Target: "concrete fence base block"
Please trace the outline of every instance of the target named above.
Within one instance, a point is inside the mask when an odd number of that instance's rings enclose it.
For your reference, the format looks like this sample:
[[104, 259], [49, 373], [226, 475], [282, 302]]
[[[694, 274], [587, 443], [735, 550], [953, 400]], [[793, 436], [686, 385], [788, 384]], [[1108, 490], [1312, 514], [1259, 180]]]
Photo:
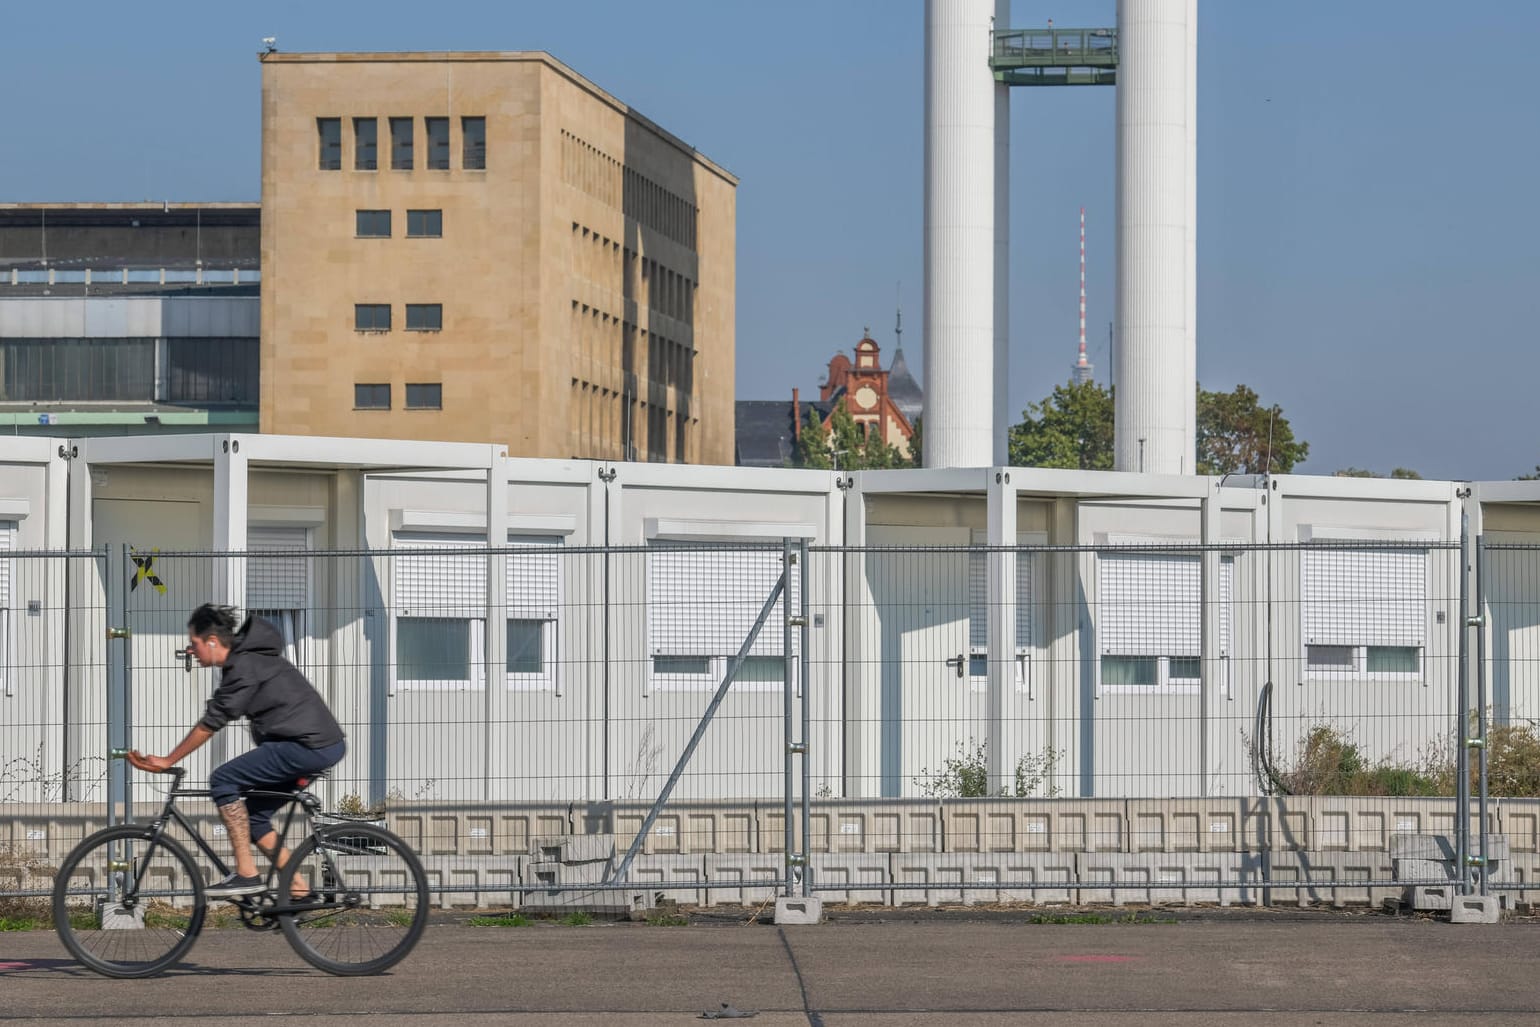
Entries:
[[1450, 910], [1450, 922], [1458, 924], [1462, 923], [1477, 924], [1497, 924], [1500, 919], [1500, 904], [1497, 896], [1464, 895], [1453, 898]]
[[103, 905], [100, 918], [101, 930], [144, 930], [144, 907], [140, 904], [129, 910], [118, 903], [112, 903]]
[[778, 925], [816, 925], [822, 921], [822, 899], [815, 897], [781, 897], [776, 900], [774, 922]]

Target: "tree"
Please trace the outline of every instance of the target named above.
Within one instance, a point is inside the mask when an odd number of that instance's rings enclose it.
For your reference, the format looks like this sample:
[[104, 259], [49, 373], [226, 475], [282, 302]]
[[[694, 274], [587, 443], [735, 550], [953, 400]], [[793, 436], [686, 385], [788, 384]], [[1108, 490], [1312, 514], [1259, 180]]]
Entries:
[[1023, 421], [1010, 429], [1009, 456], [1011, 465], [1090, 470], [1110, 470], [1113, 465], [1113, 393], [1094, 381], [1057, 385], [1052, 394], [1039, 403], [1030, 404], [1023, 414]]
[[[1287, 473], [1307, 457], [1309, 444], [1295, 438], [1290, 423], [1277, 405], [1263, 408], [1255, 391], [1242, 384], [1230, 394], [1197, 390], [1197, 471], [1202, 474], [1251, 473]], [[1115, 394], [1094, 381], [1057, 386], [1051, 396], [1025, 410], [1022, 422], [1010, 430], [1010, 457], [1012, 465], [1084, 469], [1112, 469], [1113, 462]]]
[[808, 410], [807, 423], [799, 428], [794, 451], [794, 466], [816, 469], [831, 469], [833, 465], [829, 442], [829, 434], [816, 410], [811, 408]]
[[911, 466], [910, 460], [895, 446], [888, 444], [875, 432], [856, 422], [843, 403], [836, 403], [830, 417], [828, 427], [824, 426], [816, 410], [810, 410], [807, 424], [798, 432], [796, 448], [796, 466], [818, 469], [858, 470], [863, 469], [884, 469]]
[[1197, 470], [1201, 474], [1254, 473], [1287, 473], [1308, 456], [1308, 442], [1296, 440], [1290, 423], [1278, 405], [1263, 408], [1255, 391], [1242, 383], [1231, 393], [1209, 392], [1199, 387], [1197, 398]]
[[1401, 467], [1394, 468], [1388, 475], [1383, 475], [1373, 471], [1355, 467], [1348, 467], [1334, 472], [1332, 476], [1343, 477], [1370, 478], [1387, 478], [1401, 480], [1423, 480], [1421, 474], [1414, 470]]
[[1514, 480], [1540, 480], [1540, 465], [1536, 465], [1534, 472], [1517, 475]]
[[909, 441], [909, 465], [916, 468], [923, 467], [923, 442], [922, 438], [923, 416], [917, 416], [912, 425], [912, 431]]

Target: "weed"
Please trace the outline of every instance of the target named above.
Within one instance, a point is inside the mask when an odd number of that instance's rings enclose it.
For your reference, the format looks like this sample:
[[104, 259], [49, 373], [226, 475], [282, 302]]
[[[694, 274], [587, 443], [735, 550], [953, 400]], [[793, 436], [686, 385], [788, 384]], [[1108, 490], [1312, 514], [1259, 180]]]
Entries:
[[558, 922], [563, 925], [578, 927], [591, 925], [594, 921], [593, 916], [588, 912], [581, 910], [574, 910]]
[[523, 927], [529, 925], [534, 921], [520, 913], [508, 913], [506, 914], [484, 915], [473, 916], [466, 921], [466, 926], [477, 927]]
[[935, 798], [961, 798], [997, 796], [1031, 797], [1040, 793], [1044, 797], [1055, 797], [1061, 793], [1057, 785], [1044, 787], [1062, 753], [1049, 748], [1038, 754], [1025, 754], [1019, 757], [1014, 768], [1014, 791], [1003, 785], [995, 792], [991, 793], [987, 742], [979, 743], [970, 737], [967, 743], [959, 743], [957, 753], [944, 759], [939, 770], [923, 769], [915, 779], [915, 784], [922, 795]]
[[645, 922], [650, 926], [665, 927], [673, 927], [688, 926], [690, 922], [687, 916], [672, 914], [659, 913], [646, 918]]

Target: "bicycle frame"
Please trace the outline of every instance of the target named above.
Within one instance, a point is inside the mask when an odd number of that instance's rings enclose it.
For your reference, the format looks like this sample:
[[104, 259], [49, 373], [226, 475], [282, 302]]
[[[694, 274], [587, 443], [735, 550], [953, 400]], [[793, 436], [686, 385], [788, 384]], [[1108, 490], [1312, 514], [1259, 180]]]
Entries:
[[[170, 823], [177, 823], [222, 876], [232, 872], [211, 845], [175, 805], [180, 798], [212, 798], [210, 789], [183, 789], [180, 784], [187, 771], [179, 767], [164, 771], [173, 780], [159, 814], [151, 822], [151, 851], [165, 833]], [[249, 796], [262, 796], [286, 799], [283, 826], [278, 832], [277, 850], [282, 850], [295, 819], [296, 806], [309, 825], [308, 835], [320, 837], [304, 791], [251, 790], [242, 794]], [[278, 904], [259, 910], [263, 915], [274, 916], [301, 910], [308, 911], [332, 908], [346, 908], [347, 902], [309, 902], [301, 906]], [[333, 880], [341, 881], [341, 877], [326, 846], [318, 844], [317, 848], [326, 870]], [[275, 876], [280, 870], [275, 858], [269, 857], [269, 868], [263, 877], [270, 891], [276, 886]], [[146, 860], [139, 868], [132, 881], [132, 893], [137, 894], [143, 875], [149, 866]], [[120, 901], [115, 882], [109, 885], [109, 901]], [[246, 903], [250, 896], [241, 896], [238, 905]]]

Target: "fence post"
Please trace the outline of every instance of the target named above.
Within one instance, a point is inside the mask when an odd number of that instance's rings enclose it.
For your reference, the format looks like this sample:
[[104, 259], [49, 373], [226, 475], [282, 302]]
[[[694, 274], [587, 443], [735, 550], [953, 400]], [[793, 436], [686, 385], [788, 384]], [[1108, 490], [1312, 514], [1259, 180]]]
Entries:
[[1223, 692], [1223, 668], [1221, 662], [1221, 616], [1220, 555], [1221, 500], [1217, 483], [1211, 480], [1200, 504], [1200, 657], [1199, 794], [1205, 798], [1212, 794], [1222, 759], [1215, 744], [1216, 719], [1219, 703], [1226, 700], [1227, 694]]
[[1469, 625], [1476, 629], [1477, 702], [1479, 756], [1478, 767], [1480, 880], [1480, 894], [1487, 896], [1490, 872], [1488, 839], [1489, 831], [1488, 806], [1488, 690], [1488, 670], [1485, 657], [1486, 613], [1484, 583], [1484, 535], [1478, 534], [1475, 539], [1475, 610]]
[[127, 628], [124, 576], [129, 557], [127, 546], [120, 543], [115, 552], [109, 548], [105, 552], [107, 616], [105, 649], [106, 653], [106, 740], [109, 757], [107, 764], [108, 787], [107, 791], [108, 823], [114, 825], [128, 818], [128, 764], [118, 756], [129, 748], [128, 709], [128, 678], [127, 663], [129, 642]]
[[1457, 689], [1455, 727], [1456, 731], [1456, 808], [1455, 812], [1456, 856], [1459, 868], [1459, 890], [1462, 895], [1472, 894], [1469, 828], [1470, 798], [1469, 760], [1470, 756], [1469, 705], [1469, 631], [1472, 618], [1470, 610], [1470, 555], [1468, 525], [1469, 511], [1462, 506], [1459, 559], [1459, 615]]
[[802, 895], [807, 898], [811, 895], [810, 844], [811, 759], [810, 753], [811, 731], [811, 690], [812, 678], [810, 673], [811, 621], [809, 590], [810, 577], [808, 540], [804, 537], [800, 542], [798, 553], [800, 568], [798, 604], [798, 617], [800, 621], [799, 678], [802, 708], [802, 797], [801, 812], [802, 834]]
[[[784, 892], [787, 897], [793, 894], [798, 851], [795, 846], [796, 823], [794, 819], [794, 757], [797, 747], [794, 741], [794, 704], [793, 689], [795, 658], [793, 651], [794, 623], [790, 608], [788, 587], [782, 590], [783, 673], [783, 734], [784, 766], [783, 780], [784, 866]], [[792, 539], [783, 537], [783, 584], [790, 585], [796, 554]]]

